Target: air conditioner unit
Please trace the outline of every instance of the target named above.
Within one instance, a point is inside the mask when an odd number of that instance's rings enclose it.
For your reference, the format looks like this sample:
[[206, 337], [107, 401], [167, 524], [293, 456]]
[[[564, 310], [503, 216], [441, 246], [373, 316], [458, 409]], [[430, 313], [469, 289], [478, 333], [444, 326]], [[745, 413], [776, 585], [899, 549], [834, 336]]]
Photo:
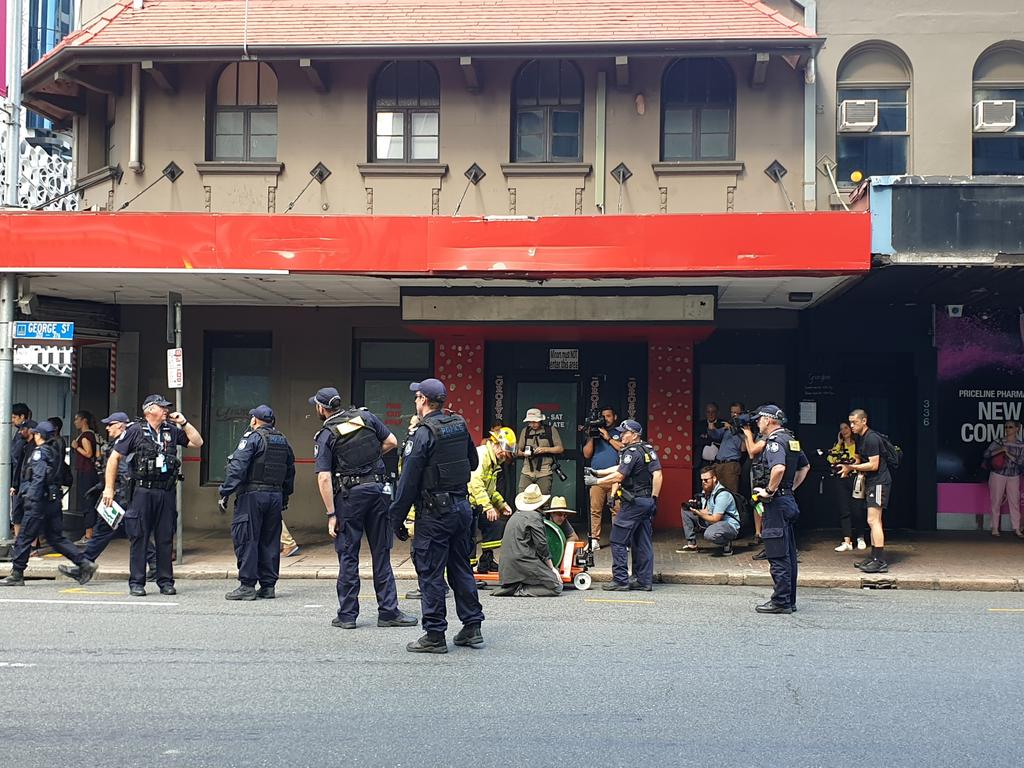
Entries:
[[878, 100], [845, 100], [840, 103], [838, 131], [844, 133], [863, 133], [872, 131], [878, 126]]
[[1016, 114], [1017, 104], [1015, 100], [981, 100], [974, 105], [974, 133], [1004, 133], [1014, 129], [1016, 122]]

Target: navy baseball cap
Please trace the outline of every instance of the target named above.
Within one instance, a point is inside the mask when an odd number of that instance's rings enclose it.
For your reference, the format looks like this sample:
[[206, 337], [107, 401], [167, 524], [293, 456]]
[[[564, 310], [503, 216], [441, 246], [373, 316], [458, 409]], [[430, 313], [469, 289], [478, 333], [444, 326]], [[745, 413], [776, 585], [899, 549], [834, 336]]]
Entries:
[[628, 431], [642, 436], [642, 426], [637, 420], [626, 419], [619, 426], [619, 431]]
[[775, 420], [781, 422], [785, 421], [785, 414], [779, 407], [773, 404], [761, 405], [756, 411], [754, 416], [759, 417], [764, 416]]
[[31, 431], [35, 429], [38, 423], [34, 420], [28, 419], [19, 426], [18, 429], [27, 429]]
[[161, 395], [157, 394], [151, 394], [145, 398], [141, 406], [145, 408], [150, 405], [157, 405], [161, 407], [171, 407], [173, 404]]
[[249, 415], [258, 419], [263, 422], [272, 423], [275, 421], [275, 415], [272, 409], [268, 405], [262, 404], [249, 411]]
[[32, 431], [41, 435], [45, 439], [52, 438], [56, 433], [56, 427], [48, 421], [39, 422], [34, 428], [33, 426]]
[[319, 389], [314, 396], [309, 398], [310, 405], [320, 405], [326, 408], [338, 408], [341, 404], [341, 399], [340, 394], [336, 388], [329, 387]]
[[439, 401], [446, 399], [447, 393], [445, 386], [441, 381], [435, 378], [429, 378], [419, 382], [412, 382], [409, 387], [410, 391], [423, 394], [428, 400]]
[[107, 417], [101, 420], [101, 424], [109, 425], [113, 423], [130, 423], [131, 420], [125, 412], [114, 412]]

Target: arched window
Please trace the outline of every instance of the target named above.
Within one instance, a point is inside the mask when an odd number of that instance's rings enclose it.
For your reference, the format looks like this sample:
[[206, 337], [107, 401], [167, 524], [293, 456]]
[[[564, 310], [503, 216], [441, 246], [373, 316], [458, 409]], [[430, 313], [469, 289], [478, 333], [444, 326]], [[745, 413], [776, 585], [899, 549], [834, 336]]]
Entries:
[[[977, 175], [1024, 175], [1024, 41], [1001, 43], [990, 48], [979, 57], [973, 71], [973, 173]], [[1004, 102], [1001, 104], [990, 104], [981, 102]]]
[[521, 68], [514, 82], [513, 97], [513, 146], [512, 159], [516, 162], [580, 162], [582, 157], [583, 79], [581, 72], [572, 61], [546, 59], [530, 61]]
[[274, 71], [267, 63], [249, 61], [229, 64], [222, 70], [217, 82], [213, 110], [210, 159], [217, 161], [274, 161], [277, 156], [277, 119], [278, 81]]
[[909, 142], [911, 133], [909, 103], [912, 78], [910, 65], [903, 53], [891, 45], [880, 43], [867, 43], [846, 54], [839, 66], [837, 82], [837, 132], [838, 184], [847, 188], [855, 184], [850, 177], [857, 171], [864, 177], [882, 175], [900, 175], [908, 172]]
[[430, 63], [422, 61], [392, 61], [381, 68], [374, 82], [373, 96], [374, 112], [374, 130], [371, 155], [373, 161], [395, 161], [414, 162], [437, 161], [439, 157], [439, 117], [440, 89], [438, 72]]
[[662, 122], [661, 161], [732, 160], [735, 156], [735, 111], [736, 89], [734, 75], [728, 64], [720, 60], [707, 58], [678, 59], [666, 69], [662, 82]]

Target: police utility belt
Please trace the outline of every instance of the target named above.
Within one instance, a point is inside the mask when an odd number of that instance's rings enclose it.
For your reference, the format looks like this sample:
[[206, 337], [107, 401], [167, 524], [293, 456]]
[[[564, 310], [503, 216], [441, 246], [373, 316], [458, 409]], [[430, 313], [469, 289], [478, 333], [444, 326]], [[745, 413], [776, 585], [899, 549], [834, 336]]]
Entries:
[[180, 477], [176, 474], [171, 474], [170, 476], [151, 479], [138, 478], [134, 480], [135, 486], [139, 488], [163, 490], [172, 490]]
[[236, 494], [239, 495], [250, 492], [283, 492], [283, 488], [282, 485], [261, 483], [248, 483], [239, 487]]
[[332, 482], [335, 493], [342, 489], [348, 490], [362, 484], [373, 483], [383, 484], [388, 479], [382, 474], [376, 473], [361, 475], [344, 475], [336, 472], [332, 477]]

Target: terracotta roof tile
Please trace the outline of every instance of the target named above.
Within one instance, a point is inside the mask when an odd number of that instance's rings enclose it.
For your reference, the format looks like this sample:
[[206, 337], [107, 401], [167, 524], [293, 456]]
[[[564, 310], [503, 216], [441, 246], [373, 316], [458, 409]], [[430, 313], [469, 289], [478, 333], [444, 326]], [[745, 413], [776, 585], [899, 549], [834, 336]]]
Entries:
[[183, 48], [241, 45], [244, 35], [250, 46], [351, 47], [581, 43], [621, 43], [768, 40], [801, 42], [815, 37], [814, 33], [757, 0], [249, 0], [246, 33], [245, 0], [146, 0], [141, 10], [135, 10], [130, 0], [121, 0], [84, 28], [65, 39], [53, 53], [66, 48], [113, 49], [128, 47]]

